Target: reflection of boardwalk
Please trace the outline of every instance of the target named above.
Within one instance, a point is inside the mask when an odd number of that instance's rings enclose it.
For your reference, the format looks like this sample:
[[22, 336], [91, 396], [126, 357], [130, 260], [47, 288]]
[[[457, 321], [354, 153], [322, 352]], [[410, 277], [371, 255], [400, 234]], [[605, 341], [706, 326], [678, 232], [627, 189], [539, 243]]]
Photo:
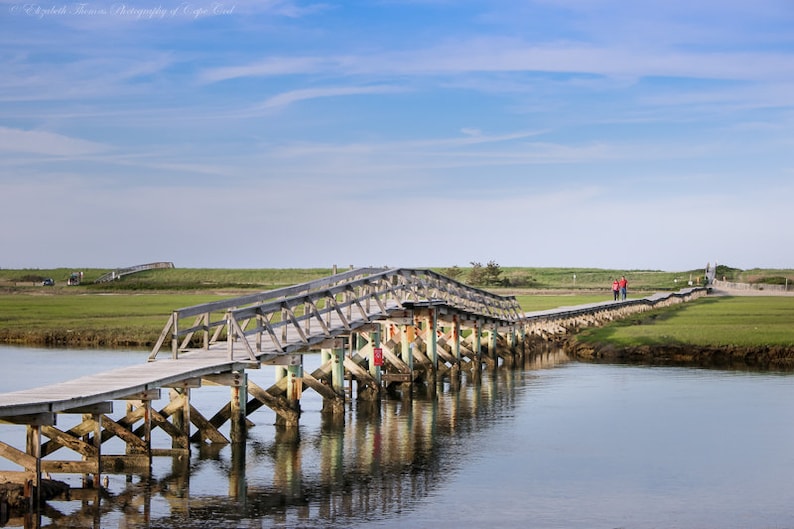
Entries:
[[[386, 400], [380, 410], [370, 410], [363, 404], [348, 422], [328, 421], [310, 433], [299, 436], [285, 432], [269, 443], [249, 443], [245, 458], [233, 456], [229, 449], [221, 450], [210, 444], [196, 448], [199, 454], [189, 460], [176, 458], [165, 464], [168, 471], [159, 477], [132, 481], [111, 490], [73, 489], [73, 500], [80, 500], [79, 507], [55, 504], [46, 506], [42, 513], [53, 520], [47, 527], [104, 527], [108, 526], [147, 527], [230, 527], [235, 520], [257, 520], [257, 527], [304, 527], [349, 526], [346, 521], [376, 520], [385, 513], [401, 512], [424, 500], [455, 476], [458, 469], [480, 448], [477, 443], [484, 430], [513, 412], [521, 394], [523, 370], [549, 367], [567, 361], [563, 352], [540, 353], [515, 369], [501, 369], [484, 375], [480, 381], [463, 381], [459, 388], [446, 387], [434, 397], [420, 392], [410, 400]], [[202, 473], [220, 476], [213, 484], [201, 479]], [[284, 524], [288, 518], [301, 523]]]
[[[38, 483], [43, 472], [92, 475], [95, 484], [103, 473], [147, 473], [153, 456], [188, 456], [193, 443], [242, 445], [246, 438], [247, 416], [265, 406], [275, 413], [277, 426], [288, 431], [299, 425], [302, 392], [310, 388], [322, 398], [323, 414], [343, 421], [348, 399], [377, 404], [386, 395], [409, 400], [418, 388], [434, 394], [445, 384], [460, 389], [464, 373], [476, 382], [484, 369], [522, 365], [536, 353], [532, 345], [576, 329], [701, 296], [706, 290], [697, 288], [621, 302], [607, 302], [529, 314], [522, 313], [516, 299], [473, 288], [428, 270], [393, 269], [361, 269], [282, 289], [179, 309], [172, 312], [147, 362], [55, 385], [0, 395], [0, 420], [27, 427], [27, 441], [24, 450], [0, 443], [0, 454], [23, 469], [14, 478]], [[191, 393], [206, 385], [228, 386], [231, 396], [214, 415], [206, 416], [192, 404]], [[276, 382], [268, 388], [257, 386], [246, 371], [270, 365], [276, 369]], [[77, 414], [83, 421], [67, 431], [55, 428], [58, 414]], [[304, 370], [303, 353], [320, 351], [320, 367], [310, 372]], [[102, 448], [110, 439], [122, 440], [125, 448], [122, 454], [109, 454]], [[164, 433], [171, 446], [152, 446], [152, 430]], [[53, 460], [51, 456], [62, 449], [71, 450], [79, 458]], [[127, 411], [120, 417], [112, 416], [114, 401], [124, 401]], [[167, 392], [170, 401], [159, 411], [151, 404]]]

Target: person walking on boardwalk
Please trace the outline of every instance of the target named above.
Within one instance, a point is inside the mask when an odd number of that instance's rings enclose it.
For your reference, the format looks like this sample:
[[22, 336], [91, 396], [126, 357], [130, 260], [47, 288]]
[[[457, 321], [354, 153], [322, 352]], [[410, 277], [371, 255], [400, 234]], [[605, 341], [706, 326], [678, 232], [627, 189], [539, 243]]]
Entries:
[[619, 282], [617, 278], [615, 278], [612, 284], [613, 298], [615, 302], [619, 299], [619, 295], [620, 291]]
[[627, 288], [628, 282], [625, 277], [626, 276], [622, 276], [619, 282], [620, 293], [622, 301], [623, 300], [625, 300], [627, 296]]

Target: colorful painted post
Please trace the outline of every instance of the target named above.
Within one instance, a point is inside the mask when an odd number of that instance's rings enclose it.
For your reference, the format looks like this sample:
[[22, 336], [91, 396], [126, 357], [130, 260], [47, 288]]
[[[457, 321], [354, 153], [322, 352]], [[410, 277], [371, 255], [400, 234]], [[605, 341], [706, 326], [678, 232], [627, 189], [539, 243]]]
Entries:
[[461, 327], [458, 315], [454, 314], [452, 320], [452, 326], [451, 341], [450, 345], [452, 354], [454, 357], [455, 361], [451, 369], [450, 376], [451, 382], [454, 387], [458, 387], [460, 382], [461, 354], [460, 348], [461, 332]]
[[498, 356], [497, 352], [498, 338], [498, 328], [496, 323], [493, 323], [489, 332], [489, 346], [488, 346], [490, 358], [493, 360], [493, 365], [495, 368], [498, 364]]
[[412, 398], [413, 364], [413, 353], [415, 330], [413, 323], [410, 323], [402, 326], [401, 339], [401, 356], [403, 361], [408, 365], [411, 378], [408, 382], [401, 383], [402, 391], [403, 398]]
[[380, 349], [381, 345], [381, 330], [379, 326], [371, 332], [370, 337], [369, 362], [369, 373], [377, 382], [380, 387], [382, 378], [382, 350], [380, 350], [379, 358], [377, 358], [376, 349]]
[[332, 387], [335, 393], [344, 399], [345, 395], [345, 377], [344, 364], [345, 344], [343, 339], [342, 342], [341, 347], [335, 347], [330, 350], [330, 359], [332, 363], [331, 376]]
[[437, 317], [435, 308], [432, 307], [428, 309], [426, 336], [427, 340], [427, 355], [431, 362], [434, 373], [438, 368], [437, 332], [438, 329], [437, 324]]
[[246, 438], [246, 423], [247, 383], [247, 373], [243, 372], [233, 372], [233, 382], [231, 386], [231, 398], [230, 402], [231, 406], [230, 425], [230, 439], [232, 443], [243, 443]]
[[287, 399], [291, 407], [300, 413], [300, 400], [302, 395], [303, 383], [303, 367], [302, 362], [300, 364], [287, 366]]

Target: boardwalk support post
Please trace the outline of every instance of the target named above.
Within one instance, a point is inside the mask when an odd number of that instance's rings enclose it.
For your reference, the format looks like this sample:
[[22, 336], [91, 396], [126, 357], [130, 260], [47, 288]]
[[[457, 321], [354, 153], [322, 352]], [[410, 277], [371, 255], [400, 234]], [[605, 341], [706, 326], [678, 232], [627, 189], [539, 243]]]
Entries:
[[233, 374], [233, 382], [231, 385], [231, 393], [230, 436], [231, 443], [244, 443], [246, 436], [247, 373], [243, 371], [235, 371]]

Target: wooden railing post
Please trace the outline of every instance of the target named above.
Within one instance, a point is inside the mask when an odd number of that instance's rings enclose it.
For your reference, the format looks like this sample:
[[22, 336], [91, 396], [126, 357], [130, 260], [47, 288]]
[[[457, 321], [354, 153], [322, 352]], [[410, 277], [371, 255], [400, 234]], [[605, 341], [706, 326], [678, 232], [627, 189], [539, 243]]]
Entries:
[[178, 359], [179, 340], [178, 331], [178, 312], [174, 311], [172, 314], [172, 323], [171, 327], [172, 337], [172, 342], [171, 346], [172, 350], [172, 357], [174, 360]]

